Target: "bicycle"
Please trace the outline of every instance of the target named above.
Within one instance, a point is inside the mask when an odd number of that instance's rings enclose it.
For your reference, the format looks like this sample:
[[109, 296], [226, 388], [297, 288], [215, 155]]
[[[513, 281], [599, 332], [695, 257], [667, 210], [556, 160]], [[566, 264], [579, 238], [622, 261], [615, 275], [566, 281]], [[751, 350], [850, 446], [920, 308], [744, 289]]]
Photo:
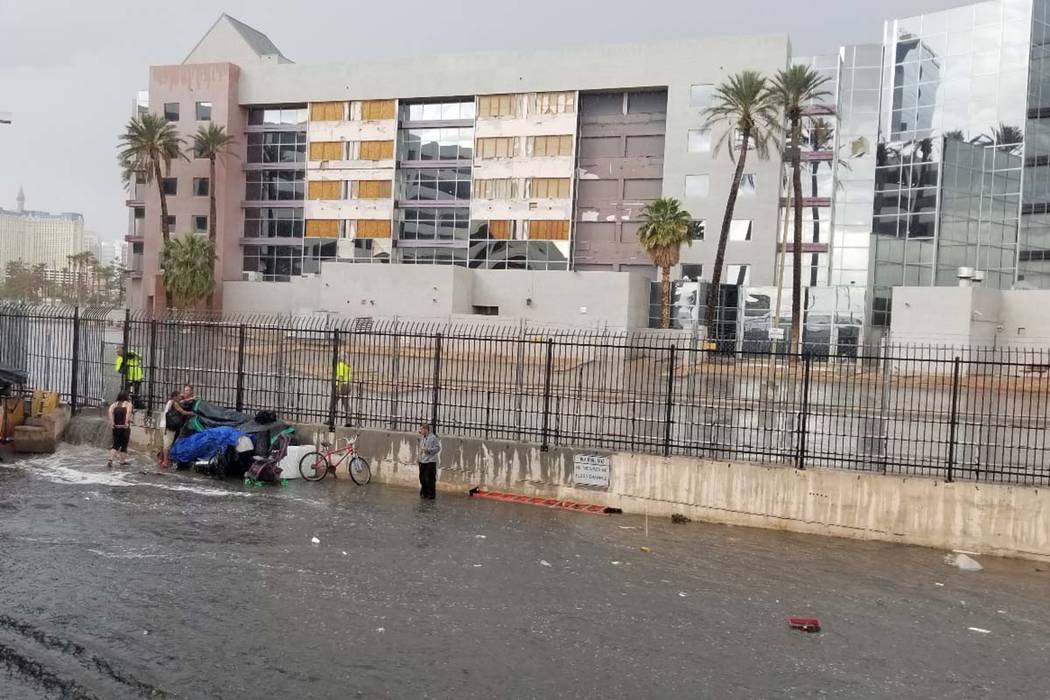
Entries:
[[344, 438], [342, 447], [337, 448], [326, 442], [322, 442], [319, 450], [308, 453], [301, 458], [299, 464], [299, 472], [303, 479], [309, 481], [319, 481], [325, 478], [330, 471], [335, 478], [335, 469], [347, 461], [350, 478], [358, 485], [365, 485], [370, 481], [371, 471], [368, 462], [357, 453], [355, 447], [355, 441]]

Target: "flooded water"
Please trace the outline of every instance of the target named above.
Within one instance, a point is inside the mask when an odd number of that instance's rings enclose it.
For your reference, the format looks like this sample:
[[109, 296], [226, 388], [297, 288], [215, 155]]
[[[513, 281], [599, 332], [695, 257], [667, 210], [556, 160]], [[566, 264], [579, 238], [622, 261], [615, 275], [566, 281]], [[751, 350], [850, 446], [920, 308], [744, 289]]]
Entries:
[[[1045, 659], [1050, 652], [1050, 565], [981, 558], [985, 571], [967, 574], [946, 566], [939, 551], [694, 524], [677, 525], [631, 517], [586, 515], [440, 494], [436, 503], [421, 503], [413, 491], [327, 480], [259, 490], [184, 474], [146, 476], [136, 465], [108, 471], [101, 450], [67, 446], [57, 456], [0, 464], [0, 698], [214, 698], [889, 697], [1046, 697]], [[789, 630], [788, 615], [817, 615], [825, 627], [819, 635]]]

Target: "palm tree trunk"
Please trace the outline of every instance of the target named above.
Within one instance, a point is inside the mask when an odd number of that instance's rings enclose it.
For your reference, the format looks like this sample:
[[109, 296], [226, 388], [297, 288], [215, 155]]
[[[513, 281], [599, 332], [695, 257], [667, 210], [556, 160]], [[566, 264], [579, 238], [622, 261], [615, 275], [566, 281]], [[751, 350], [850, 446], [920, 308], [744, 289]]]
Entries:
[[715, 332], [714, 328], [725, 253], [736, 202], [745, 165], [751, 130], [745, 127], [742, 131], [742, 141], [741, 148], [727, 200], [723, 219], [713, 268], [711, 274], [711, 283], [706, 300], [705, 324], [708, 340], [713, 340]]
[[665, 265], [661, 267], [662, 288], [661, 311], [661, 327], [665, 329], [670, 328], [671, 287], [670, 278], [670, 266]]
[[794, 233], [793, 240], [792, 319], [789, 352], [800, 352], [799, 343], [801, 327], [801, 305], [802, 287], [801, 283], [802, 263], [802, 221], [803, 199], [800, 159], [801, 118], [792, 117], [792, 147], [791, 152], [793, 187], [795, 199], [794, 204]]
[[[163, 178], [159, 161], [154, 161], [154, 178], [157, 184], [160, 201], [161, 216], [162, 250], [166, 248], [170, 239], [170, 229], [168, 219], [168, 213], [166, 197], [163, 188]], [[172, 297], [165, 284], [164, 294], [165, 298], [165, 309], [170, 309], [172, 304]]]
[[[209, 239], [214, 249], [216, 245], [217, 235], [216, 206], [216, 196], [215, 192], [216, 180], [216, 158], [213, 153], [209, 159]], [[214, 310], [214, 291], [208, 295], [207, 304], [209, 310]]]
[[[814, 161], [810, 166], [811, 174], [811, 185], [812, 197], [815, 199], [819, 197], [819, 186], [818, 177], [819, 161]], [[813, 243], [820, 243], [820, 222], [819, 218], [820, 208], [814, 203], [811, 209], [813, 220]], [[818, 283], [819, 265], [819, 253], [813, 253], [811, 259], [810, 285], [815, 287]]]

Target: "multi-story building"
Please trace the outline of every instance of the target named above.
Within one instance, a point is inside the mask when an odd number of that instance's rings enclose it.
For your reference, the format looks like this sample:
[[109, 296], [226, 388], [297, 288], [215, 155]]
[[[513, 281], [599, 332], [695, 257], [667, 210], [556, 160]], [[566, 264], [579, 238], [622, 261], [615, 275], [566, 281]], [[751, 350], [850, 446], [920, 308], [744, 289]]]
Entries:
[[[219, 161], [216, 182], [208, 183], [207, 161], [176, 162], [164, 186], [174, 233], [207, 230], [208, 191], [218, 198], [218, 276], [226, 283], [248, 280], [279, 282], [317, 273], [325, 262], [453, 265], [482, 269], [638, 271], [655, 278], [655, 269], [636, 237], [644, 204], [660, 196], [676, 196], [699, 222], [719, 220], [732, 175], [730, 154], [710, 150], [719, 135], [705, 131], [703, 114], [715, 86], [728, 75], [750, 68], [770, 75], [788, 62], [787, 37], [721, 38], [545, 52], [432, 57], [370, 64], [303, 66], [293, 64], [262, 34], [224, 14], [180, 65], [151, 67], [147, 109], [167, 117], [187, 137], [208, 121], [222, 125], [239, 141], [234, 154]], [[749, 164], [748, 188], [737, 204], [738, 226], [750, 235], [731, 241], [727, 259], [735, 279], [764, 285], [773, 283], [780, 164], [776, 158]], [[161, 302], [159, 197], [154, 186], [137, 185], [131, 196], [132, 304], [153, 308]], [[683, 251], [681, 273], [698, 275], [713, 259], [716, 242], [700, 225], [693, 245]]]
[[42, 265], [53, 270], [65, 268], [68, 264], [68, 257], [84, 251], [84, 217], [77, 213], [66, 213], [54, 214], [46, 212], [27, 210], [25, 206], [25, 196], [20, 188], [15, 211], [0, 209], [0, 275], [6, 268], [8, 263], [16, 261], [28, 266]]

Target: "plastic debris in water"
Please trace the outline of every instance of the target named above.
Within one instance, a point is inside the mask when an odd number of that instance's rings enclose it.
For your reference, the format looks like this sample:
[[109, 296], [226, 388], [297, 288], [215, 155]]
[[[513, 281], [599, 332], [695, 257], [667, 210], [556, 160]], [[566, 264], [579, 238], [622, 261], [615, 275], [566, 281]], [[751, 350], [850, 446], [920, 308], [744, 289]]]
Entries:
[[542, 566], [549, 567], [552, 565], [546, 560], [540, 560], [540, 562], [539, 562]]
[[615, 566], [617, 566], [621, 564], [621, 562], [619, 561], [612, 561], [611, 564]]
[[649, 547], [645, 546], [641, 546], [640, 549], [643, 552], [647, 552], [645, 553], [651, 552], [651, 549]]
[[381, 627], [375, 629], [377, 633], [381, 633], [385, 632], [385, 628]]
[[477, 563], [472, 565], [475, 568], [481, 568], [483, 565], [479, 563]]
[[955, 554], [950, 554], [945, 557], [945, 563], [958, 568], [962, 571], [981, 571], [983, 566], [966, 554], [960, 553]]
[[475, 538], [478, 539], [486, 539], [486, 535], [484, 535], [478, 534], [480, 535], [475, 535]]
[[968, 629], [971, 631], [983, 634], [990, 634], [991, 631], [986, 629], [975, 627], [969, 627]]
[[312, 544], [316, 544], [314, 545], [320, 544], [320, 540], [316, 537], [312, 537], [311, 540]]
[[679, 597], [687, 597], [687, 593], [683, 592], [680, 592], [678, 593]]
[[789, 624], [791, 628], [806, 632], [821, 632], [821, 625], [818, 618], [806, 617], [789, 617]]
[[345, 551], [343, 551], [341, 552], [343, 556], [347, 556], [347, 552]]
[[935, 584], [933, 585], [940, 587], [944, 587], [945, 584], [941, 582], [935, 582]]

